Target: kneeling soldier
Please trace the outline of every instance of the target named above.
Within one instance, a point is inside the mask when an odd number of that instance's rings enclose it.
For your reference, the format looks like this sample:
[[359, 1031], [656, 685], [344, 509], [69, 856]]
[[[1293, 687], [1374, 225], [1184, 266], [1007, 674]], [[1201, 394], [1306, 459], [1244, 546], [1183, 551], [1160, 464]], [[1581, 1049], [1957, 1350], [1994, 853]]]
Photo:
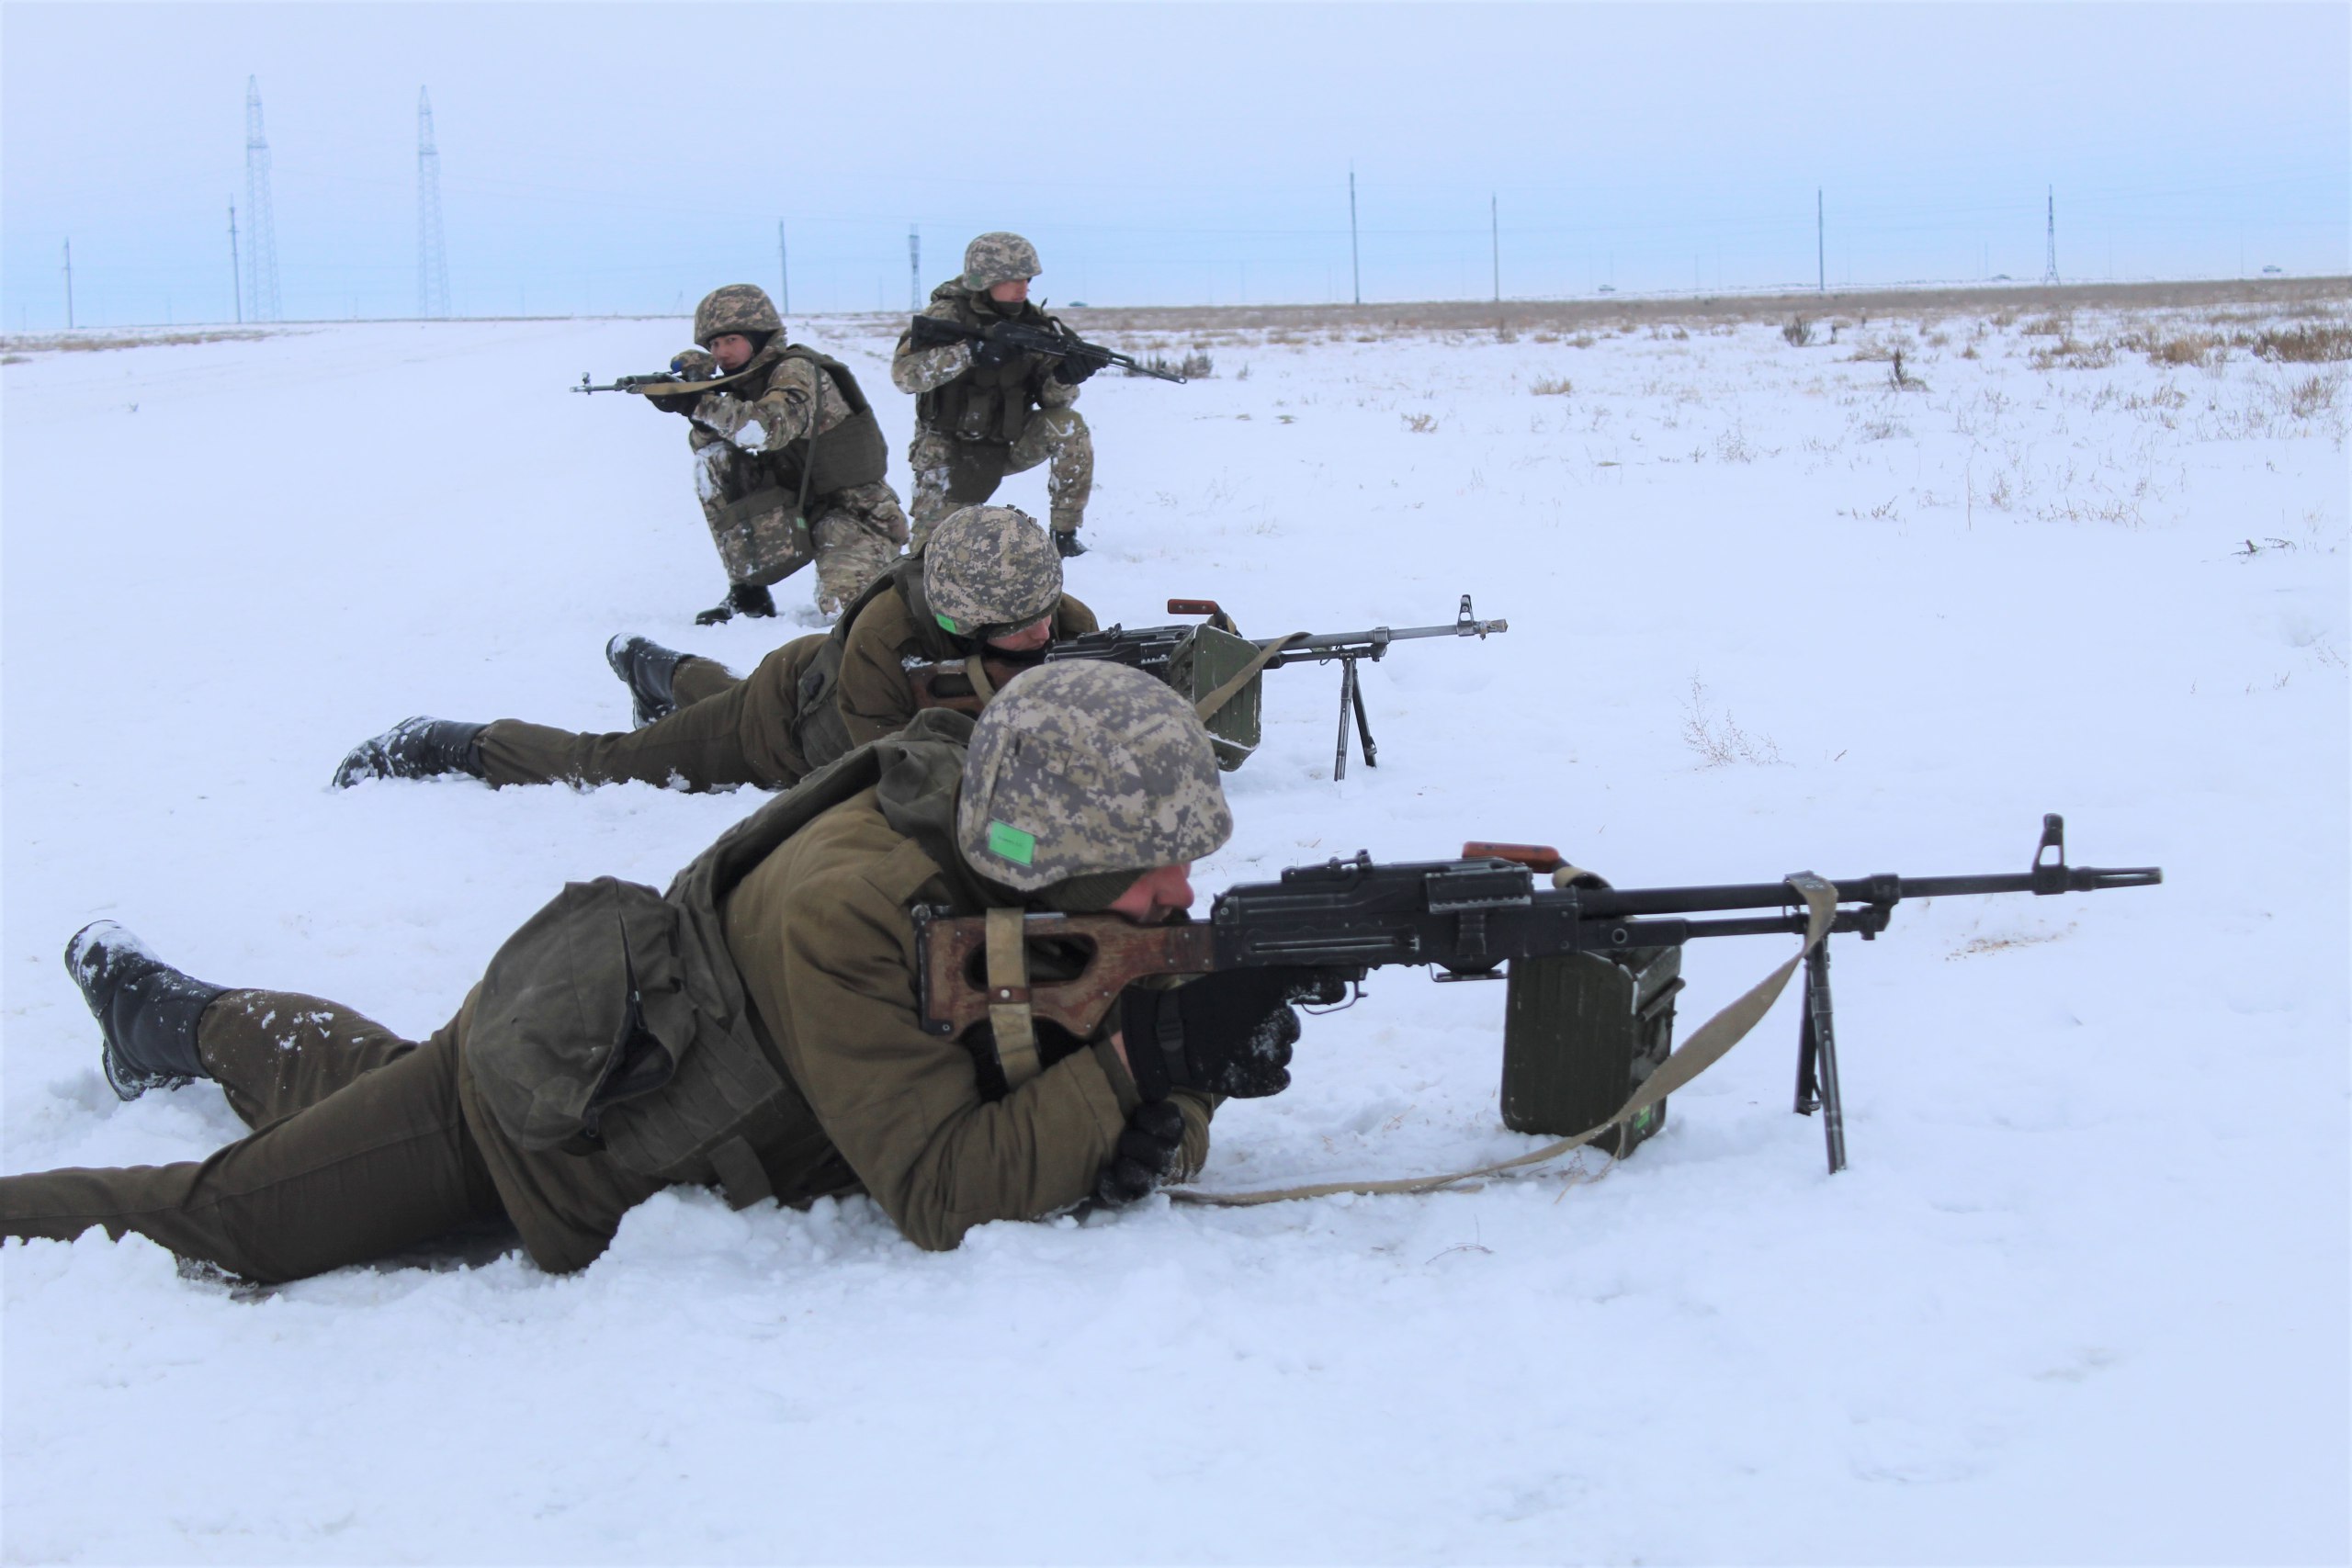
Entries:
[[916, 1246], [952, 1248], [976, 1224], [1136, 1197], [1204, 1160], [1214, 1097], [1279, 1092], [1298, 1026], [1288, 1001], [1334, 993], [1315, 971], [1244, 969], [1200, 977], [1155, 1012], [1172, 1092], [1143, 1100], [1115, 1029], [1083, 1042], [1032, 1019], [1038, 1050], [1008, 1074], [984, 1025], [961, 1043], [926, 1032], [916, 1015], [916, 908], [1110, 910], [1144, 924], [1175, 918], [1193, 902], [1188, 863], [1225, 843], [1232, 829], [1207, 735], [1181, 696], [1141, 671], [1093, 662], [1051, 665], [1019, 676], [978, 720], [943, 712], [849, 757], [751, 815], [681, 873], [665, 894], [608, 878], [571, 886], [503, 945], [449, 1023], [423, 1043], [406, 1042], [343, 1006], [306, 996], [209, 987], [164, 964], [119, 926], [86, 927], [66, 948], [66, 964], [100, 1023], [107, 1076], [127, 1098], [158, 1083], [212, 1078], [255, 1132], [198, 1163], [0, 1177], [0, 1236], [69, 1239], [101, 1225], [261, 1281], [291, 1280], [377, 1258], [478, 1221], [506, 1218], [542, 1269], [579, 1269], [603, 1252], [628, 1210], [672, 1183], [717, 1184], [732, 1206], [866, 1191]]
[[[917, 395], [917, 432], [908, 454], [913, 473], [912, 520], [916, 545], [953, 507], [989, 500], [1004, 475], [1047, 464], [1049, 518], [1056, 546], [1065, 557], [1083, 553], [1078, 536], [1092, 483], [1093, 452], [1089, 426], [1072, 405], [1093, 366], [1084, 360], [1028, 353], [999, 341], [962, 341], [919, 349], [910, 330], [899, 339], [890, 373], [899, 390]], [[963, 274], [935, 288], [923, 314], [980, 330], [1003, 322], [1051, 329], [1058, 323], [1028, 300], [1029, 280], [1041, 271], [1035, 249], [1019, 234], [994, 232], [979, 235], [967, 245]]]
[[917, 702], [906, 665], [967, 659], [983, 649], [1015, 657], [1098, 628], [1091, 610], [1062, 591], [1062, 565], [1039, 525], [1015, 508], [970, 506], [945, 520], [926, 547], [870, 584], [831, 631], [797, 638], [769, 654], [746, 679], [738, 679], [714, 661], [670, 650], [639, 637], [614, 637], [606, 659], [631, 690], [637, 729], [584, 735], [509, 718], [482, 725], [416, 716], [353, 749], [334, 775], [338, 786], [371, 779], [468, 774], [493, 784], [645, 783], [693, 791], [736, 786], [786, 787], [857, 746], [896, 732], [915, 716]]
[[696, 617], [701, 624], [775, 614], [768, 587], [814, 560], [820, 613], [833, 615], [888, 567], [910, 535], [906, 517], [886, 479], [887, 446], [870, 406], [845, 365], [803, 345], [787, 345], [781, 320], [762, 288], [741, 283], [718, 288], [700, 301], [695, 318], [695, 340], [705, 353], [678, 355], [672, 366], [691, 382], [723, 378], [726, 384], [709, 390], [647, 398], [657, 408], [688, 417], [697, 494], [730, 582], [727, 599]]

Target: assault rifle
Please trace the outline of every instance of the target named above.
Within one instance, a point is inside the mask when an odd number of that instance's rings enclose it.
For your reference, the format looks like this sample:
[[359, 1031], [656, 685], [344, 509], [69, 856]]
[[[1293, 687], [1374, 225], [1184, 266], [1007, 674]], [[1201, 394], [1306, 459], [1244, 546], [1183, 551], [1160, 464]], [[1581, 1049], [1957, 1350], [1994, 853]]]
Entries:
[[1054, 642], [1034, 654], [1012, 655], [990, 649], [962, 661], [906, 663], [918, 707], [948, 707], [978, 715], [996, 688], [1039, 662], [1091, 659], [1125, 664], [1156, 676], [1193, 700], [1216, 745], [1221, 767], [1238, 767], [1258, 743], [1258, 712], [1252, 683], [1260, 671], [1293, 663], [1340, 661], [1343, 666], [1333, 780], [1344, 779], [1351, 715], [1366, 766], [1376, 766], [1376, 753], [1357, 675], [1358, 660], [1379, 661], [1394, 642], [1441, 637], [1485, 637], [1509, 631], [1508, 620], [1475, 618], [1471, 595], [1464, 594], [1452, 625], [1249, 639], [1236, 634], [1232, 621], [1214, 600], [1170, 599], [1168, 614], [1206, 615], [1206, 623], [1127, 629], [1121, 626]]
[[1045, 328], [1007, 320], [981, 328], [920, 314], [912, 318], [911, 343], [917, 350], [936, 347], [961, 341], [996, 340], [1025, 352], [1074, 359], [1099, 368], [1116, 365], [1131, 375], [1145, 376], [1183, 385], [1188, 378], [1158, 366], [1146, 364], [1104, 346], [1086, 342], [1065, 329]]
[[729, 385], [741, 378], [743, 372], [718, 375], [700, 380], [691, 379], [674, 370], [653, 373], [618, 376], [606, 384], [592, 384], [591, 374], [583, 372], [579, 384], [569, 389], [577, 393], [618, 392], [664, 396], [701, 392]]
[[[2010, 893], [2050, 895], [2159, 885], [2161, 868], [2105, 869], [2065, 865], [2063, 818], [2048, 814], [2031, 867], [2021, 874], [1908, 878], [1891, 874], [1829, 882], [1804, 872], [1768, 884], [1617, 890], [1544, 847], [1471, 842], [1455, 861], [1378, 864], [1367, 855], [1283, 871], [1280, 881], [1237, 886], [1217, 896], [1206, 920], [1143, 927], [1112, 915], [1024, 914], [1018, 942], [989, 942], [987, 919], [917, 909], [919, 1015], [926, 1031], [954, 1038], [1016, 1003], [1082, 1040], [1091, 1035], [1127, 985], [1151, 976], [1195, 976], [1244, 966], [1306, 966], [1359, 984], [1374, 966], [1431, 966], [1438, 980], [1492, 980], [1508, 964], [1502, 1115], [1515, 1130], [1566, 1134], [1616, 1127], [1608, 1152], [1623, 1154], [1663, 1123], [1663, 1096], [1642, 1106], [1641, 1087], [1668, 1058], [1681, 946], [1696, 939], [1774, 933], [1804, 935], [1805, 1000], [1801, 1025], [1794, 1111], [1822, 1112], [1829, 1170], [1847, 1165], [1829, 986], [1827, 935], [1851, 931], [1874, 940], [1900, 900]], [[1745, 1032], [1799, 961], [1795, 959], [1722, 1017], [1762, 997], [1745, 1021], [1702, 1031], [1713, 1054], [1669, 1075], [1677, 1087]], [[1046, 974], [1030, 972], [1034, 949]]]

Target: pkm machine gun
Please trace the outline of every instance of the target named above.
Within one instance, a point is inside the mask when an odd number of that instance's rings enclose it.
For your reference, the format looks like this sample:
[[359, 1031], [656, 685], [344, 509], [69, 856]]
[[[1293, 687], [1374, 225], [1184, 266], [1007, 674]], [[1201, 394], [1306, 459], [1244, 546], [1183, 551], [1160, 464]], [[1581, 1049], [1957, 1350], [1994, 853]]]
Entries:
[[[1566, 864], [1551, 848], [1469, 842], [1457, 861], [1380, 864], [1366, 855], [1284, 871], [1278, 882], [1238, 885], [1216, 897], [1207, 920], [1144, 927], [1113, 915], [1025, 914], [1020, 943], [989, 944], [985, 919], [917, 910], [919, 1015], [926, 1031], [960, 1039], [1006, 997], [1023, 997], [1034, 1017], [1089, 1038], [1127, 985], [1150, 976], [1194, 976], [1238, 967], [1295, 966], [1330, 971], [1354, 983], [1383, 965], [1428, 966], [1439, 980], [1508, 979], [1501, 1097], [1503, 1121], [1517, 1131], [1566, 1134], [1610, 1133], [1595, 1145], [1623, 1155], [1664, 1123], [1664, 1086], [1686, 1081], [1747, 1032], [1800, 961], [1795, 958], [1716, 1019], [1703, 1059], [1691, 1063], [1671, 1046], [1682, 946], [1703, 938], [1792, 932], [1806, 939], [1794, 1111], [1822, 1116], [1829, 1171], [1847, 1166], [1829, 983], [1827, 937], [1846, 931], [1874, 940], [1902, 900], [2025, 892], [2043, 896], [2159, 885], [2162, 869], [2068, 867], [2061, 817], [2051, 814], [2030, 867], [2023, 873], [1913, 878], [1886, 874], [1831, 882], [1805, 872], [1755, 884], [1620, 890]], [[1031, 973], [1031, 947], [1045, 954], [1054, 978]], [[1651, 1084], [1672, 1055], [1677, 1070]], [[1725, 1025], [1753, 1000], [1746, 1021]]]

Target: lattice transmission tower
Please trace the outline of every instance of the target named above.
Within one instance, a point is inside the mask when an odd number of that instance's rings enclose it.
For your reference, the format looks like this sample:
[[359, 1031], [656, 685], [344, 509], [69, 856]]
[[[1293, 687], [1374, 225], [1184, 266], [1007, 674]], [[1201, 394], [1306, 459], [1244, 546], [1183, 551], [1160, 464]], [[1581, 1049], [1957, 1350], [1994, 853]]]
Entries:
[[421, 86], [418, 113], [418, 314], [425, 319], [445, 318], [452, 314], [440, 199], [438, 155], [428, 93]]
[[2054, 186], [2047, 187], [2045, 270], [2042, 280], [2043, 284], [2056, 284], [2060, 281], [2055, 252], [2054, 229]]
[[246, 102], [246, 174], [247, 179], [246, 298], [253, 321], [282, 320], [271, 192], [271, 164], [256, 78], [249, 76]]

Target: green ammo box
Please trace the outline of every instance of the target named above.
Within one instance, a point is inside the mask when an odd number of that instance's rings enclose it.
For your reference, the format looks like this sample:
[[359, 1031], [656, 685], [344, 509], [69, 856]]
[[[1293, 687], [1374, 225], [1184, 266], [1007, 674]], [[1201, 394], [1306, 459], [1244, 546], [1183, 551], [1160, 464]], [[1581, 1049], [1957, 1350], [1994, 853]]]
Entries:
[[[1196, 627], [1170, 658], [1169, 682], [1175, 691], [1195, 705], [1236, 674], [1260, 652], [1255, 642], [1206, 624]], [[1237, 770], [1260, 744], [1262, 671], [1250, 679], [1205, 721], [1220, 770]]]
[[[1566, 1137], [1589, 1129], [1616, 1112], [1671, 1052], [1675, 998], [1681, 988], [1679, 946], [1606, 954], [1581, 953], [1512, 960], [1509, 968], [1500, 1101], [1503, 1122], [1514, 1131]], [[1590, 1146], [1620, 1157], [1664, 1126], [1667, 1102], [1660, 1100], [1624, 1126], [1595, 1139]]]

